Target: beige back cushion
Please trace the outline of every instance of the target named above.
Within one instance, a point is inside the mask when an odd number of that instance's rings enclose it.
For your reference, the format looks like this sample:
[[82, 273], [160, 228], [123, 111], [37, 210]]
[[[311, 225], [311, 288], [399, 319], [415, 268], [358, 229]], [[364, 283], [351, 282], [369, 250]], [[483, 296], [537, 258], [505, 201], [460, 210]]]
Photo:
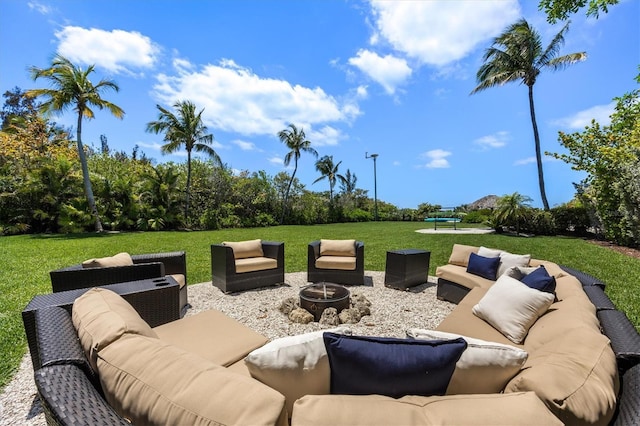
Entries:
[[614, 413], [619, 386], [619, 382], [616, 359], [607, 337], [598, 332], [588, 328], [572, 330], [539, 347], [536, 351], [531, 352], [522, 372], [515, 376], [506, 386], [505, 392], [534, 391], [565, 424], [608, 424]]
[[512, 346], [469, 337], [457, 334], [438, 331], [413, 328], [406, 331], [409, 338], [425, 340], [449, 340], [461, 337], [469, 344], [457, 362], [446, 392], [447, 395], [458, 394], [477, 394], [500, 393], [508, 382], [518, 373], [527, 359], [528, 355], [526, 351]]
[[473, 253], [477, 253], [479, 249], [478, 247], [466, 245], [458, 244], [454, 244], [448, 263], [451, 264], [460, 266], [467, 267], [470, 254]]
[[425, 425], [506, 426], [520, 425], [524, 426], [563, 425], [545, 406], [543, 402], [532, 392], [509, 394], [425, 396], [408, 396], [398, 399], [377, 395], [308, 395], [295, 402], [291, 426], [317, 426], [336, 425], [367, 426], [374, 425], [397, 426]]
[[72, 310], [72, 321], [78, 333], [81, 345], [94, 371], [97, 371], [96, 362], [97, 353], [125, 334], [136, 334], [154, 338], [158, 338], [156, 334], [131, 305], [119, 295], [112, 291], [102, 288], [93, 288], [75, 300]]
[[125, 335], [98, 354], [98, 368], [101, 384], [108, 402], [120, 415], [130, 420], [134, 424], [179, 425], [286, 425], [287, 419], [284, 397], [276, 391], [249, 377], [238, 374], [161, 340], [135, 335]]
[[110, 257], [96, 258], [90, 259], [82, 262], [82, 267], [85, 268], [109, 267], [120, 266], [129, 266], [134, 264], [131, 257], [127, 252], [122, 252]]
[[231, 247], [233, 251], [235, 259], [240, 259], [254, 257], [260, 257], [264, 256], [262, 247], [262, 243], [260, 239], [250, 240], [238, 242], [223, 242], [223, 244]]
[[336, 240], [320, 239], [320, 256], [342, 256], [349, 257], [347, 256], [356, 257], [355, 240]]

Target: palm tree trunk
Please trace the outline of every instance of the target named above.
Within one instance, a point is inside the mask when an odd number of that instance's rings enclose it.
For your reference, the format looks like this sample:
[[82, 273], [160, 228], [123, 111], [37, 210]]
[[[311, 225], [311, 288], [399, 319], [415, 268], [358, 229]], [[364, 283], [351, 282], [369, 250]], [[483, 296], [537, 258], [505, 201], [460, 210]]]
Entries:
[[90, 210], [95, 219], [95, 228], [96, 232], [103, 232], [103, 229], [96, 205], [92, 189], [86, 157], [84, 152], [83, 145], [81, 138], [82, 124], [82, 111], [79, 107], [77, 126], [77, 147], [83, 175], [83, 181], [85, 193]]
[[297, 171], [297, 157], [295, 160], [295, 165], [293, 173], [289, 182], [288, 185], [285, 195], [282, 210], [282, 214], [280, 224], [282, 225], [284, 222], [285, 215], [286, 213], [286, 209], [288, 202], [289, 195], [293, 180]]
[[544, 181], [542, 161], [540, 144], [540, 140], [538, 130], [535, 114], [533, 95], [533, 85], [529, 85], [529, 102], [531, 118], [534, 133], [535, 147], [538, 174], [539, 186], [544, 209], [545, 211], [549, 211], [549, 206], [546, 195]]
[[188, 216], [190, 197], [191, 170], [191, 151], [187, 149], [187, 173], [186, 188], [185, 215], [185, 223], [188, 227], [189, 220], [188, 222]]

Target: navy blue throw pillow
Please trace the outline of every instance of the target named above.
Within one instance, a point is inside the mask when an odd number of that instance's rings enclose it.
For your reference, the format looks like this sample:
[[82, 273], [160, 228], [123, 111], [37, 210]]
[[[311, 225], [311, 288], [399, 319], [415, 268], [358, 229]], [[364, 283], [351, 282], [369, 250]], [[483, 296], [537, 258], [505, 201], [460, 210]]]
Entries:
[[541, 266], [525, 276], [520, 280], [529, 287], [535, 289], [545, 292], [551, 293], [555, 293], [556, 284], [555, 277], [549, 275], [544, 266]]
[[461, 339], [434, 341], [378, 337], [348, 336], [327, 332], [322, 335], [327, 351], [331, 374], [331, 393], [358, 395], [378, 394], [398, 398], [407, 395], [444, 395], [458, 360], [467, 346], [466, 340]]
[[497, 270], [500, 262], [500, 258], [498, 257], [493, 258], [480, 256], [474, 253], [471, 253], [469, 259], [467, 268], [467, 272], [477, 275], [490, 280], [495, 281], [496, 277]]

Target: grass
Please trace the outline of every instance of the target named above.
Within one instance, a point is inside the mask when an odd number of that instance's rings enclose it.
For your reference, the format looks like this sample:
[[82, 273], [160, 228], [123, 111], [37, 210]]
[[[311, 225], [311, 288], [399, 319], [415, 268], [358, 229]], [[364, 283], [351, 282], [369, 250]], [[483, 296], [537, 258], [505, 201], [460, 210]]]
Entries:
[[188, 283], [211, 281], [209, 244], [225, 241], [235, 241], [258, 238], [285, 242], [285, 263], [287, 272], [306, 271], [307, 243], [322, 238], [333, 239], [354, 238], [365, 242], [365, 270], [385, 271], [386, 250], [406, 248], [421, 248], [431, 251], [430, 275], [435, 275], [435, 268], [446, 263], [454, 243], [500, 248], [515, 253], [529, 253], [535, 258], [546, 259], [581, 270], [603, 280], [607, 285], [607, 293], [619, 309], [624, 311], [636, 327], [640, 329], [640, 261], [581, 239], [564, 237], [519, 238], [501, 235], [425, 234], [413, 232], [418, 229], [432, 228], [432, 224], [413, 222], [378, 222], [369, 223], [304, 226], [282, 226], [253, 229], [237, 229], [201, 232], [178, 232], [60, 235], [25, 235], [0, 238], [0, 390], [10, 381], [26, 350], [26, 339], [20, 313], [34, 295], [51, 292], [48, 271], [78, 263], [88, 258], [108, 256], [124, 251], [135, 254], [182, 250], [187, 253]]

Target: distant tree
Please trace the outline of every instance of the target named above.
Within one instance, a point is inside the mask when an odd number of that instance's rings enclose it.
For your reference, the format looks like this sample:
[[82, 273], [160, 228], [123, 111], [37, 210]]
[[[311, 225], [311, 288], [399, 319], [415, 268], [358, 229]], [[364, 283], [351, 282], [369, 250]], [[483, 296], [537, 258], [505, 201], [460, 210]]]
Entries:
[[341, 161], [334, 165], [333, 156], [329, 156], [325, 155], [318, 160], [315, 165], [317, 171], [321, 173], [321, 176], [314, 181], [313, 184], [317, 182], [326, 178], [329, 182], [330, 190], [330, 201], [333, 201], [333, 189], [335, 185], [338, 180], [342, 183], [346, 183], [346, 178], [342, 175], [338, 173], [338, 169], [342, 161]]
[[350, 195], [352, 195], [356, 189], [357, 177], [356, 175], [351, 173], [348, 168], [344, 176], [345, 180], [340, 182], [340, 187], [343, 193]]
[[600, 10], [601, 11], [608, 14], [608, 6], [617, 4], [620, 0], [540, 0], [539, 5], [539, 10], [543, 10], [547, 15], [547, 21], [552, 24], [554, 24], [559, 20], [564, 20], [568, 19], [569, 15], [577, 13], [582, 8], [588, 5], [586, 16], [598, 18]]
[[513, 194], [505, 195], [498, 199], [497, 208], [494, 214], [499, 223], [515, 223], [516, 229], [516, 233], [520, 234], [520, 222], [525, 216], [526, 211], [531, 208], [530, 202], [533, 200], [529, 197], [515, 192]]
[[542, 70], [548, 68], [554, 71], [563, 69], [572, 64], [586, 59], [586, 53], [582, 52], [558, 56], [559, 51], [564, 42], [564, 34], [568, 31], [569, 22], [555, 36], [548, 46], [543, 49], [539, 33], [529, 25], [526, 20], [522, 19], [507, 28], [504, 32], [494, 39], [492, 46], [486, 50], [483, 59], [484, 63], [477, 72], [477, 80], [478, 84], [470, 94], [474, 94], [486, 89], [512, 82], [518, 81], [525, 84], [528, 88], [531, 120], [534, 134], [539, 186], [544, 209], [549, 211], [549, 206], [546, 195], [543, 172], [539, 133], [536, 121], [533, 94], [533, 86]]
[[290, 151], [284, 156], [284, 165], [288, 166], [293, 158], [294, 162], [294, 169], [285, 192], [282, 209], [282, 213], [280, 223], [283, 224], [286, 211], [290, 190], [296, 174], [298, 166], [298, 161], [303, 151], [311, 154], [317, 158], [318, 154], [316, 150], [311, 147], [311, 142], [306, 139], [305, 131], [301, 128], [299, 129], [293, 124], [289, 124], [288, 128], [281, 131], [278, 134], [279, 139], [284, 143]]
[[23, 91], [18, 87], [16, 87], [10, 91], [6, 91], [3, 95], [5, 101], [2, 109], [0, 112], [0, 118], [2, 122], [2, 130], [7, 130], [12, 123], [16, 118], [20, 118], [24, 119], [28, 117], [36, 115], [37, 111], [37, 107], [35, 99], [32, 97], [26, 96], [24, 91]]
[[157, 104], [159, 112], [158, 120], [147, 123], [147, 131], [157, 134], [164, 133], [164, 141], [168, 142], [161, 148], [163, 154], [169, 154], [179, 151], [183, 146], [187, 153], [187, 175], [185, 197], [185, 220], [188, 220], [190, 195], [192, 151], [203, 153], [212, 159], [216, 165], [221, 166], [222, 162], [214, 149], [210, 146], [213, 141], [213, 135], [209, 133], [202, 120], [203, 109], [196, 113], [196, 105], [189, 101], [178, 101], [173, 106], [176, 112], [175, 114]]
[[73, 64], [65, 57], [58, 55], [52, 61], [51, 67], [45, 69], [36, 67], [30, 67], [31, 76], [34, 81], [40, 78], [44, 78], [50, 82], [52, 88], [42, 89], [33, 89], [26, 92], [29, 97], [44, 97], [44, 101], [39, 106], [40, 111], [46, 114], [65, 110], [72, 106], [77, 114], [77, 147], [82, 169], [84, 188], [90, 210], [95, 219], [95, 230], [101, 233], [103, 230], [93, 194], [82, 138], [82, 122], [83, 118], [91, 119], [95, 117], [92, 107], [96, 107], [101, 110], [105, 108], [116, 117], [121, 119], [124, 115], [124, 111], [116, 105], [101, 98], [101, 92], [108, 90], [120, 91], [118, 85], [112, 81], [103, 79], [94, 85], [89, 78], [94, 71], [93, 65], [83, 69]]

